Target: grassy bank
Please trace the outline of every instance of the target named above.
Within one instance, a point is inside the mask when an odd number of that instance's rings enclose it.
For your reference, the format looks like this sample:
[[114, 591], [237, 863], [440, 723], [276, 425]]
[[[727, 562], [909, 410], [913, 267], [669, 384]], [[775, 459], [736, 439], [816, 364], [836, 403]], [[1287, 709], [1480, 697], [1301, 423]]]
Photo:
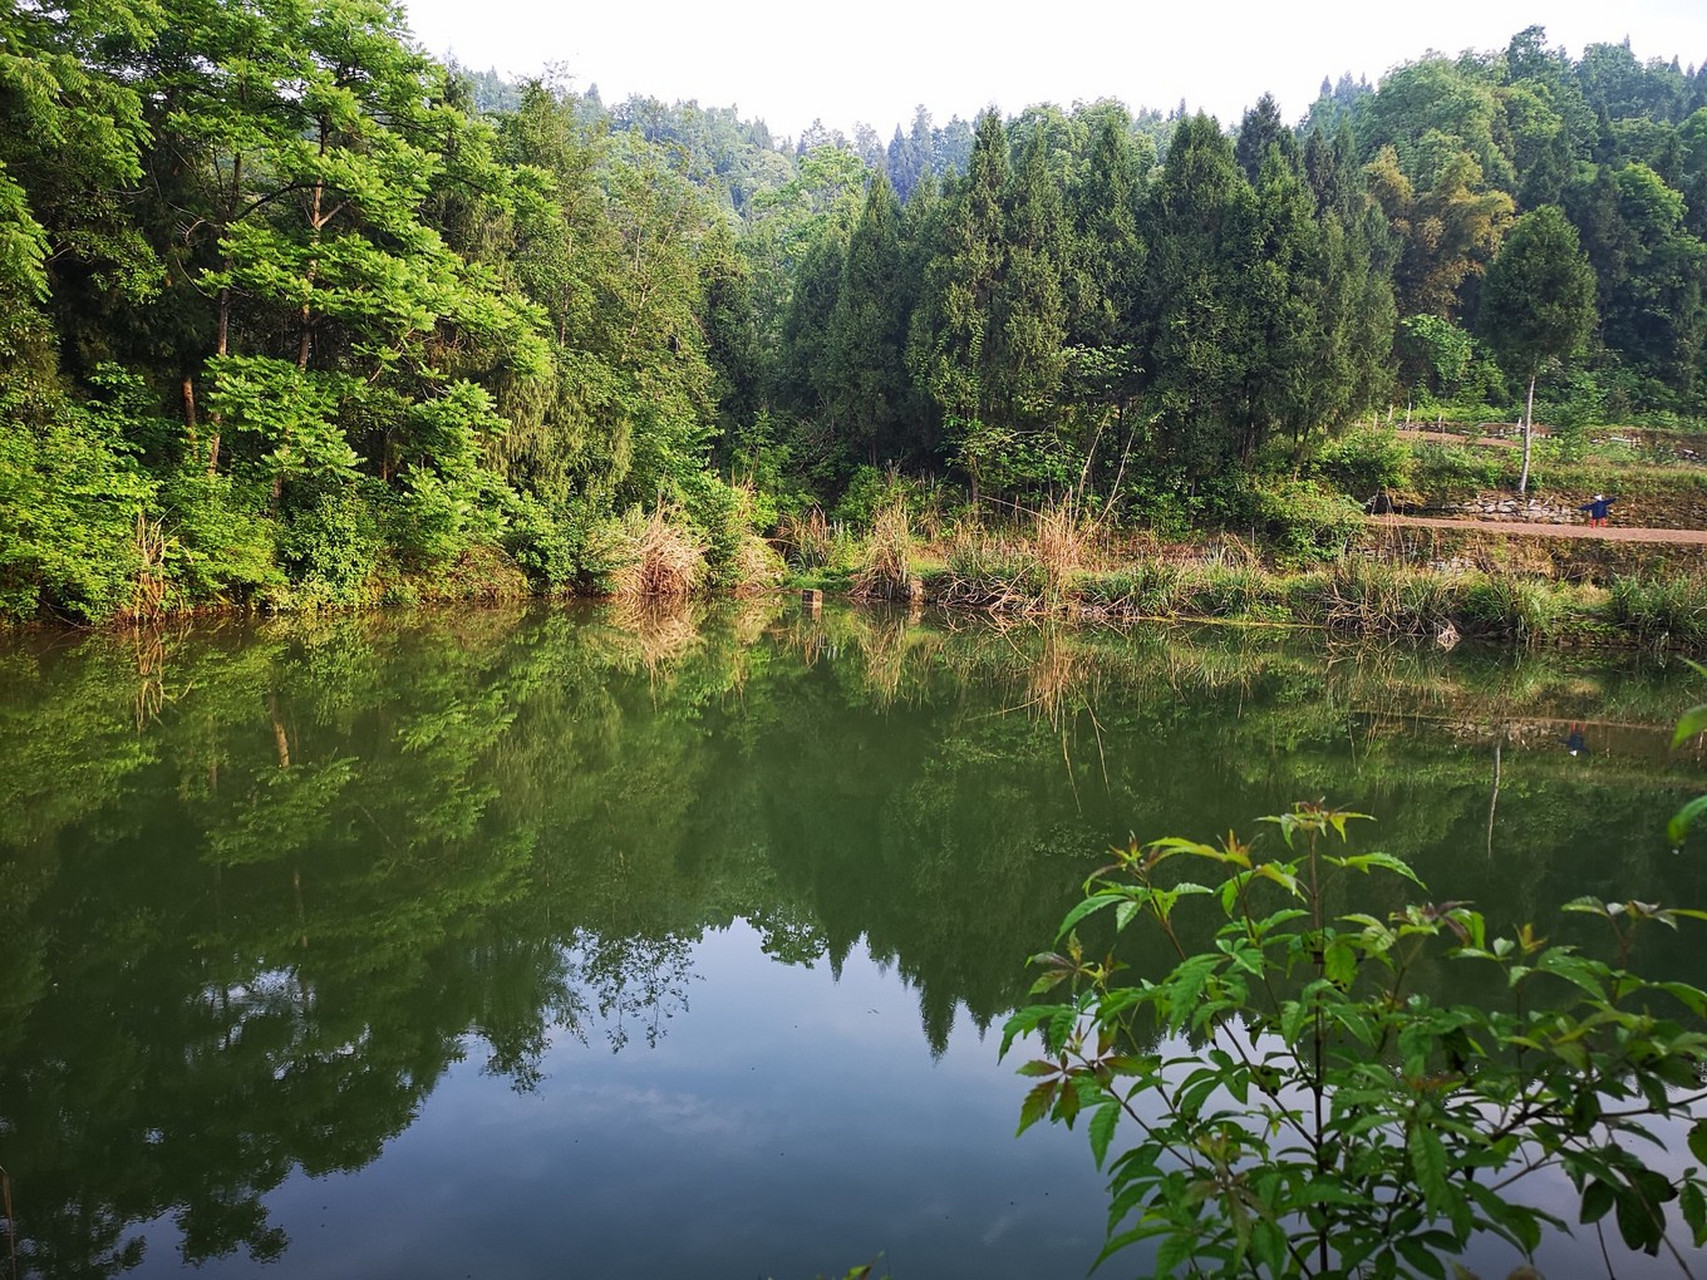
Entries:
[[1461, 558], [1443, 567], [1406, 563], [1379, 547], [1352, 549], [1312, 567], [1289, 568], [1228, 535], [1180, 546], [1141, 537], [1107, 538], [1061, 509], [1039, 513], [1001, 529], [966, 524], [930, 541], [911, 533], [902, 508], [888, 508], [865, 540], [842, 538], [840, 563], [797, 564], [793, 584], [820, 587], [847, 584], [857, 597], [905, 600], [985, 613], [1124, 621], [1175, 619], [1306, 626], [1370, 638], [1481, 639], [1526, 645], [1573, 644], [1701, 650], [1707, 647], [1707, 575], [1698, 571], [1612, 572], [1598, 581], [1550, 576], [1548, 565], [1507, 564], [1492, 556], [1475, 568]]

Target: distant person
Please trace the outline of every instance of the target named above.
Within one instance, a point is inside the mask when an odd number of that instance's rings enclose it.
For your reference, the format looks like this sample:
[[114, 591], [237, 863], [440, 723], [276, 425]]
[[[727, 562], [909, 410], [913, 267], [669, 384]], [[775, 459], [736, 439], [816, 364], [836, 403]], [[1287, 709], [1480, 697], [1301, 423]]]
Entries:
[[1608, 516], [1608, 510], [1615, 500], [1602, 494], [1596, 494], [1590, 502], [1582, 505], [1579, 509], [1589, 513], [1589, 523], [1591, 527], [1606, 527]]
[[1573, 756], [1586, 756], [1590, 754], [1583, 734], [1581, 725], [1573, 722], [1565, 742], [1568, 753]]

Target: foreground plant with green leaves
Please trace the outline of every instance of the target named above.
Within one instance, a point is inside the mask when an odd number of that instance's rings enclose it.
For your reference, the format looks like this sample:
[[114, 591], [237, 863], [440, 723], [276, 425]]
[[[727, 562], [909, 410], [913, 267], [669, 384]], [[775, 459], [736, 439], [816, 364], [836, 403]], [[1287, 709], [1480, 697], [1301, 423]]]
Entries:
[[[1707, 993], [1680, 982], [1646, 980], [1626, 969], [1632, 939], [1648, 923], [1707, 918], [1703, 912], [1581, 898], [1564, 909], [1603, 917], [1616, 944], [1614, 964], [1541, 937], [1527, 924], [1510, 937], [1492, 937], [1482, 914], [1463, 903], [1407, 903], [1390, 912], [1335, 911], [1347, 878], [1383, 874], [1406, 896], [1424, 887], [1406, 863], [1384, 853], [1335, 854], [1353, 814], [1307, 804], [1272, 819], [1282, 845], [1271, 859], [1229, 834], [1218, 847], [1175, 838], [1130, 846], [1086, 881], [1086, 898], [1068, 914], [1033, 994], [1070, 991], [1070, 1000], [1031, 1005], [1008, 1020], [1001, 1052], [1035, 1031], [1045, 1052], [1019, 1069], [1039, 1081], [1023, 1102], [1020, 1132], [1044, 1117], [1070, 1124], [1085, 1115], [1093, 1156], [1110, 1174], [1109, 1239], [1098, 1261], [1146, 1238], [1159, 1242], [1155, 1274], [1442, 1276], [1480, 1232], [1503, 1238], [1531, 1262], [1545, 1232], [1570, 1224], [1519, 1199], [1524, 1181], [1551, 1169], [1567, 1178], [1604, 1251], [1607, 1215], [1628, 1247], [1686, 1262], [1668, 1234], [1667, 1206], [1673, 1204], [1697, 1247], [1707, 1242], [1707, 1182], [1694, 1164], [1674, 1175], [1653, 1166], [1665, 1140], [1648, 1125], [1689, 1123], [1688, 1150], [1707, 1166], [1707, 1120], [1695, 1122], [1707, 1060]], [[1144, 921], [1158, 929], [1179, 962], [1161, 978], [1126, 980], [1117, 961], [1088, 959], [1076, 929], [1105, 912], [1119, 932]], [[1488, 993], [1479, 1003], [1439, 1003], [1420, 987], [1445, 964], [1452, 987]], [[1201, 944], [1189, 900], [1217, 911]], [[1212, 869], [1219, 883], [1204, 884], [1176, 874], [1182, 866]]]

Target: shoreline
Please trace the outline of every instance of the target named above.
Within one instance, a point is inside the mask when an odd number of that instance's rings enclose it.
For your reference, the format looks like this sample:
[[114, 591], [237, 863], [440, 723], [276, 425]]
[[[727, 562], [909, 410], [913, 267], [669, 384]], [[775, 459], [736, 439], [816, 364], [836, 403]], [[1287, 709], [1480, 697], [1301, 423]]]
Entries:
[[0, 634], [96, 634], [242, 620], [412, 612], [423, 609], [564, 602], [675, 602], [774, 597], [785, 599], [816, 591], [827, 602], [927, 608], [954, 615], [1120, 628], [1180, 624], [1297, 630], [1375, 642], [1410, 641], [1450, 647], [1463, 640], [1522, 648], [1583, 648], [1707, 653], [1707, 578], [1676, 574], [1614, 577], [1609, 586], [1549, 578], [1515, 569], [1416, 566], [1355, 552], [1320, 566], [1291, 570], [1218, 555], [1211, 546], [1199, 546], [1201, 560], [1135, 559], [1106, 568], [1072, 570], [1051, 582], [1038, 566], [1017, 555], [1000, 570], [969, 578], [942, 564], [910, 568], [906, 576], [875, 583], [840, 574], [794, 572], [756, 589], [703, 590], [683, 595], [495, 590], [496, 584], [467, 582], [467, 591], [399, 598], [397, 593], [335, 603], [321, 600], [301, 608], [268, 608], [258, 604], [203, 602], [145, 617], [127, 613], [92, 624], [64, 618], [39, 618], [0, 624]]

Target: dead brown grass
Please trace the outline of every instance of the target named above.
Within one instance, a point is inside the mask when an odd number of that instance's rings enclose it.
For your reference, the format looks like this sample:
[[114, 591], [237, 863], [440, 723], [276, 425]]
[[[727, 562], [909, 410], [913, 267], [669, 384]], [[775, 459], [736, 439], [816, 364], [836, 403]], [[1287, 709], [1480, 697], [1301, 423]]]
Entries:
[[803, 514], [785, 513], [778, 521], [777, 540], [787, 558], [797, 569], [808, 570], [823, 568], [832, 563], [836, 548], [836, 535], [821, 509], [814, 507]]
[[675, 513], [660, 507], [642, 523], [627, 532], [624, 560], [612, 575], [616, 594], [623, 596], [658, 597], [684, 597], [693, 593], [706, 578], [706, 545], [683, 527], [683, 522], [671, 518]]
[[853, 584], [853, 596], [866, 599], [910, 599], [914, 593], [916, 581], [912, 572], [911, 559], [914, 543], [910, 517], [904, 500], [896, 497], [874, 513], [872, 529], [867, 541], [865, 561]]
[[1076, 504], [1068, 500], [1044, 506], [1033, 515], [1032, 554], [1043, 575], [1046, 604], [1057, 605], [1065, 601], [1072, 577], [1083, 567], [1087, 548], [1086, 528]]

